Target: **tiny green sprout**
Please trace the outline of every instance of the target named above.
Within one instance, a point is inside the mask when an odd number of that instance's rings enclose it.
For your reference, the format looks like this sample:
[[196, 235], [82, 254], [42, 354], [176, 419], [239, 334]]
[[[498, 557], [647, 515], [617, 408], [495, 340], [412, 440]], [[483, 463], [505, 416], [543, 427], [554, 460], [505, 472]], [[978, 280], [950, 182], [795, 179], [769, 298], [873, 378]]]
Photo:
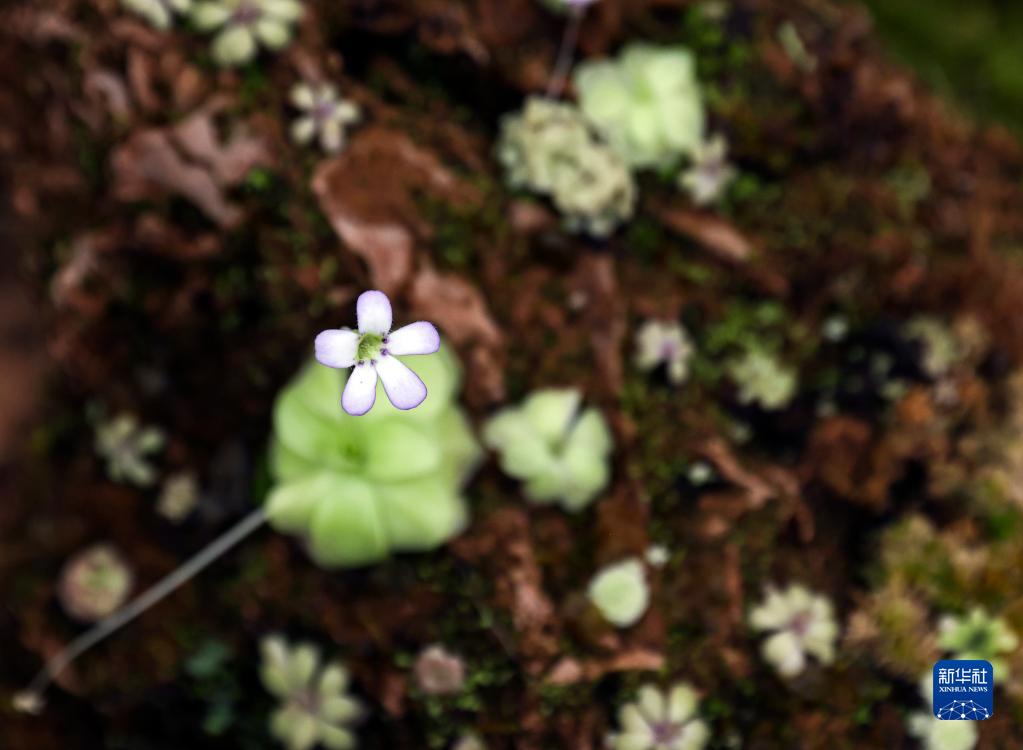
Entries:
[[766, 410], [776, 410], [786, 407], [796, 393], [798, 382], [796, 371], [780, 363], [777, 356], [758, 348], [751, 348], [739, 357], [730, 361], [727, 366], [727, 372], [738, 387], [738, 400], [744, 404], [757, 403]]
[[95, 451], [106, 460], [107, 474], [112, 481], [132, 483], [140, 487], [150, 487], [156, 480], [156, 470], [146, 457], [160, 451], [165, 443], [164, 433], [156, 427], [143, 427], [134, 415], [123, 413], [111, 419], [102, 422], [96, 427], [95, 440]]
[[918, 739], [923, 750], [972, 750], [979, 740], [975, 722], [966, 720], [942, 720], [933, 715], [933, 673], [929, 671], [920, 678], [919, 685], [920, 694], [929, 710], [912, 712], [907, 717], [906, 725], [909, 734]]
[[226, 67], [238, 66], [254, 59], [258, 44], [275, 51], [287, 46], [292, 37], [294, 24], [302, 17], [303, 5], [297, 0], [203, 0], [195, 5], [192, 12], [193, 22], [200, 31], [219, 30], [214, 39], [212, 49], [213, 59], [220, 65]]
[[317, 138], [322, 151], [331, 154], [335, 154], [341, 151], [346, 141], [346, 129], [361, 120], [361, 109], [354, 103], [343, 99], [334, 85], [327, 83], [319, 84], [302, 82], [291, 88], [290, 97], [292, 105], [303, 113], [294, 122], [291, 128], [291, 137], [296, 144], [306, 144]]
[[631, 174], [621, 158], [594, 134], [574, 105], [531, 96], [521, 112], [506, 115], [502, 120], [500, 137], [496, 150], [497, 158], [504, 167], [507, 184], [514, 189], [524, 188], [549, 198], [564, 218], [566, 226], [570, 231], [584, 232], [597, 237], [606, 237], [633, 215], [636, 201], [636, 188]]
[[830, 601], [823, 596], [814, 594], [800, 584], [792, 584], [785, 590], [769, 589], [764, 600], [750, 611], [750, 625], [754, 630], [769, 633], [762, 646], [762, 652], [765, 659], [772, 664], [781, 676], [788, 678], [795, 677], [803, 671], [807, 662], [807, 656], [813, 656], [822, 664], [830, 664], [834, 660], [835, 644], [839, 630]]
[[688, 378], [691, 358], [694, 352], [694, 347], [690, 336], [680, 323], [672, 321], [649, 320], [642, 324], [636, 336], [636, 350], [634, 359], [636, 367], [642, 371], [650, 371], [663, 364], [666, 369], [667, 379], [674, 385], [680, 385]]
[[194, 510], [199, 502], [200, 492], [199, 484], [195, 474], [190, 471], [180, 471], [166, 478], [162, 486], [156, 507], [157, 513], [172, 523], [179, 523], [186, 519]]
[[678, 187], [688, 193], [696, 206], [708, 206], [718, 201], [738, 174], [736, 169], [727, 159], [727, 142], [722, 134], [716, 134], [697, 148], [692, 158], [692, 164], [679, 175]]
[[699, 750], [706, 745], [710, 737], [709, 727], [697, 714], [699, 697], [691, 685], [679, 681], [667, 691], [661, 691], [655, 685], [646, 684], [639, 689], [636, 701], [623, 705], [618, 712], [619, 731], [610, 735], [607, 742], [611, 750]]
[[694, 56], [684, 47], [662, 47], [645, 43], [632, 43], [614, 60], [601, 59], [584, 62], [575, 69], [574, 80], [582, 112], [630, 166], [636, 168], [658, 168], [678, 162], [683, 157], [696, 155], [704, 141], [705, 113], [702, 93], [696, 77]]
[[537, 504], [559, 503], [568, 511], [578, 511], [592, 502], [607, 485], [610, 478], [609, 456], [613, 448], [612, 436], [600, 411], [593, 407], [580, 411], [581, 393], [574, 389], [543, 389], [533, 393], [519, 406], [505, 408], [490, 419], [484, 429], [484, 440], [489, 447], [498, 452], [500, 466], [505, 473], [525, 483], [524, 491], [528, 499]]
[[361, 706], [348, 692], [349, 675], [346, 669], [337, 661], [322, 665], [318, 649], [310, 644], [291, 645], [280, 635], [265, 637], [261, 644], [262, 660], [260, 674], [265, 688], [280, 700], [280, 706], [272, 715], [270, 724], [272, 734], [290, 750], [308, 750], [319, 745], [329, 750], [348, 750], [357, 746], [357, 740], [350, 726], [361, 716]]
[[460, 692], [465, 683], [465, 665], [461, 658], [451, 653], [439, 644], [434, 644], [422, 650], [416, 658], [413, 669], [416, 684], [425, 695], [451, 695]]
[[643, 563], [637, 558], [628, 558], [605, 567], [596, 574], [588, 586], [587, 595], [590, 601], [607, 621], [619, 628], [630, 627], [640, 620], [649, 607], [650, 594]]
[[151, 25], [158, 30], [165, 31], [169, 29], [172, 23], [174, 14], [185, 14], [189, 12], [192, 6], [192, 0], [121, 0], [122, 5], [127, 9], [143, 18]]
[[134, 578], [131, 568], [120, 554], [109, 544], [96, 544], [79, 552], [66, 563], [61, 573], [58, 594], [62, 607], [72, 617], [83, 622], [95, 622], [107, 616], [119, 608], [126, 600], [131, 591]]
[[1016, 634], [1003, 618], [990, 616], [983, 608], [975, 607], [967, 614], [962, 616], [944, 615], [939, 622], [938, 646], [951, 653], [955, 659], [976, 659], [990, 661], [999, 680], [1008, 677], [1008, 665], [1002, 655], [1014, 652], [1020, 644]]

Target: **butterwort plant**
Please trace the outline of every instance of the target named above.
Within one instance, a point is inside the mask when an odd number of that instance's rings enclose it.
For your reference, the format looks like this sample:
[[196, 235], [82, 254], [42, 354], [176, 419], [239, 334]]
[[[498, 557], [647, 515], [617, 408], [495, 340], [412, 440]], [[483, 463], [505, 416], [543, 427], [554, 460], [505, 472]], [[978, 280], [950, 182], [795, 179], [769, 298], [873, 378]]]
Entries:
[[[457, 383], [457, 366], [451, 358], [433, 363], [439, 398], [427, 400], [427, 385], [397, 357], [436, 353], [441, 346], [435, 326], [423, 321], [392, 331], [392, 310], [386, 294], [371, 290], [357, 300], [358, 330], [342, 329], [322, 332], [315, 340], [317, 359], [328, 367], [305, 368], [275, 406], [276, 435], [271, 450], [278, 486], [266, 504], [250, 513], [160, 581], [80, 635], [47, 662], [25, 690], [14, 696], [15, 709], [33, 714], [44, 708], [43, 694], [55, 677], [77, 658], [170, 594], [269, 521], [277, 530], [301, 534], [311, 545], [314, 559], [325, 564], [352, 564], [379, 561], [392, 549], [424, 549], [442, 542], [460, 528], [466, 511], [458, 489], [480, 452], [461, 412], [449, 406]], [[392, 405], [378, 407], [372, 418], [366, 416], [375, 405], [378, 378]], [[351, 367], [341, 400], [344, 415], [334, 400], [342, 378], [330, 374]], [[346, 542], [362, 545], [350, 553], [341, 550]], [[353, 429], [352, 423], [370, 419], [362, 429]], [[345, 484], [351, 491], [338, 491]]]

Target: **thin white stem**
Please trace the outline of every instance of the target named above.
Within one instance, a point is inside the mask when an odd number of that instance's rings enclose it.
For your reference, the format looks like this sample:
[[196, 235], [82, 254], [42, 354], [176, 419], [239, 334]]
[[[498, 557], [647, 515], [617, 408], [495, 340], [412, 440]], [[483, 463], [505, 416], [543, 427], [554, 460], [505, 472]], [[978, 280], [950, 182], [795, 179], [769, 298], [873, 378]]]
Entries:
[[547, 98], [554, 98], [560, 95], [567, 77], [577, 43], [582, 22], [585, 12], [585, 5], [571, 8], [570, 17], [563, 36], [553, 70], [546, 91]]
[[73, 640], [47, 662], [25, 690], [16, 696], [14, 702], [17, 708], [34, 713], [42, 709], [43, 703], [43, 694], [54, 678], [72, 662], [99, 642], [130, 622], [184, 584], [237, 544], [262, 526], [268, 520], [265, 511], [261, 508], [249, 514], [168, 575], [119, 610], [110, 615]]

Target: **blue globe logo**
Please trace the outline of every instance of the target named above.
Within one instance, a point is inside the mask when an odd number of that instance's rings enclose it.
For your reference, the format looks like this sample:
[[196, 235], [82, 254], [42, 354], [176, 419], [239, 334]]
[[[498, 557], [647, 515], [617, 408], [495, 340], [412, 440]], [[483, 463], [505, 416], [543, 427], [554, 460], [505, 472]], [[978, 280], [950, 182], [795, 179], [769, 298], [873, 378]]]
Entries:
[[955, 700], [940, 708], [935, 713], [936, 717], [942, 720], [984, 720], [990, 717], [990, 713], [988, 709], [972, 700]]

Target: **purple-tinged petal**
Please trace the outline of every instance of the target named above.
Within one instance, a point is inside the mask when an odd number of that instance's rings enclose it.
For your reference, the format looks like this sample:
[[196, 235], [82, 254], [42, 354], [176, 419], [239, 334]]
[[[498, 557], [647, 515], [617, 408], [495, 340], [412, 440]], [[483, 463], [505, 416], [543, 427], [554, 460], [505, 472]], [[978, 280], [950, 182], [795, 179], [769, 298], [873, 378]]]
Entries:
[[377, 372], [370, 363], [356, 365], [350, 375], [342, 395], [341, 404], [344, 411], [353, 416], [360, 416], [365, 414], [374, 406], [376, 395]]
[[382, 336], [388, 333], [392, 324], [392, 310], [388, 297], [382, 292], [373, 290], [362, 293], [357, 300], [357, 311], [358, 329], [361, 334], [374, 333]]
[[358, 333], [349, 329], [331, 329], [319, 333], [315, 340], [315, 356], [318, 362], [328, 367], [342, 369], [350, 367], [355, 363], [359, 338]]
[[435, 353], [439, 350], [440, 344], [439, 334], [433, 324], [423, 321], [419, 321], [405, 326], [388, 334], [384, 347], [389, 354], [396, 355], [419, 355]]
[[396, 408], [403, 410], [408, 410], [419, 406], [427, 396], [427, 388], [421, 379], [411, 370], [395, 357], [388, 354], [380, 357], [376, 362], [375, 367], [389, 399]]

